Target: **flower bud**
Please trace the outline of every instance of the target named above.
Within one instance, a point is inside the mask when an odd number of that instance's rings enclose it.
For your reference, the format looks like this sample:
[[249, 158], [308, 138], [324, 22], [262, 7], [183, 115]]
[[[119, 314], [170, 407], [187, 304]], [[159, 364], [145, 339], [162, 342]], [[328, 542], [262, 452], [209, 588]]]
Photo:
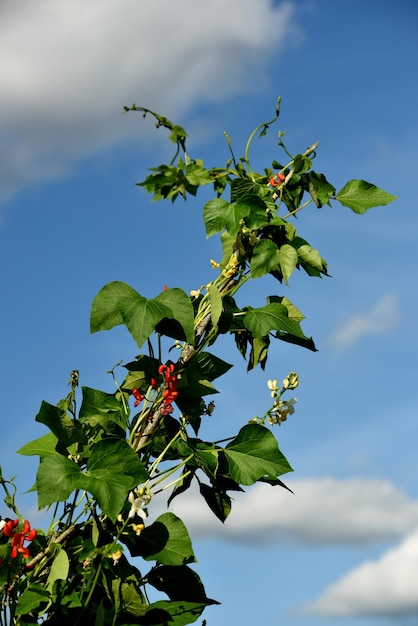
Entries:
[[271, 391], [271, 397], [274, 398], [278, 395], [280, 395], [280, 392], [278, 387], [278, 383], [277, 379], [273, 379], [275, 380], [268, 380], [267, 385], [268, 387]]
[[299, 382], [298, 375], [294, 372], [290, 372], [287, 377], [283, 380], [283, 388], [286, 389], [294, 389], [298, 386]]

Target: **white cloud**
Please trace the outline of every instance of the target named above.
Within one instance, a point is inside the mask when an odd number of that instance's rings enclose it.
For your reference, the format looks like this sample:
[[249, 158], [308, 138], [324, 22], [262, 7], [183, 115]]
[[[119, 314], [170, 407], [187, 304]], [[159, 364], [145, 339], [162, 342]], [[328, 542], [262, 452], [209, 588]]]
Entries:
[[418, 613], [417, 573], [418, 569], [418, 529], [409, 535], [396, 547], [388, 551], [380, 558], [374, 561], [369, 561], [356, 568], [326, 590], [319, 599], [304, 609], [305, 612], [331, 617], [344, 616], [405, 616]]
[[[257, 544], [272, 544], [282, 542], [310, 545], [363, 545], [399, 537], [418, 525], [418, 502], [412, 501], [402, 492], [389, 482], [377, 480], [319, 478], [313, 479], [285, 481], [294, 490], [294, 495], [283, 489], [265, 484], [257, 484], [244, 493], [234, 493], [232, 511], [223, 526], [212, 514], [198, 493], [189, 491], [173, 500], [171, 508], [185, 523], [194, 539], [211, 536], [230, 541]], [[152, 500], [149, 511], [154, 515], [157, 502]]]
[[333, 333], [330, 340], [335, 347], [340, 351], [348, 349], [361, 338], [367, 335], [387, 332], [395, 328], [399, 322], [401, 317], [398, 303], [395, 294], [386, 294], [368, 311], [362, 314], [355, 315]]
[[64, 174], [80, 159], [132, 135], [138, 124], [137, 116], [120, 116], [122, 106], [134, 102], [147, 106], [169, 116], [177, 114], [202, 101], [220, 101], [240, 92], [249, 92], [253, 87], [248, 78], [255, 69], [262, 75], [266, 56], [277, 50], [287, 36], [295, 33], [293, 4], [289, 1], [276, 6], [269, 0], [209, 0], [203, 2], [184, 0], [169, 2], [162, 0], [62, 0], [23, 0], [16, 2], [2, 2], [0, 26], [0, 57], [4, 60], [1, 74], [0, 135], [5, 156], [0, 178], [3, 197], [13, 195], [23, 184]]

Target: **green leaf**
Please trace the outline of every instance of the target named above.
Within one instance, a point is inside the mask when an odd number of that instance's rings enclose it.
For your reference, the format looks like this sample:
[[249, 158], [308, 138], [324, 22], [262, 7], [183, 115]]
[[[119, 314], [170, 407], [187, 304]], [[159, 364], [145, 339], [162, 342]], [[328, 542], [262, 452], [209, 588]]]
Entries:
[[147, 609], [147, 605], [142, 595], [138, 590], [138, 582], [134, 576], [123, 581], [119, 578], [113, 579], [112, 581], [113, 601], [118, 612], [120, 604], [123, 611], [138, 617], [145, 615]]
[[200, 353], [195, 357], [198, 364], [200, 370], [203, 375], [207, 380], [212, 381], [221, 376], [231, 369], [232, 365], [224, 361], [218, 357], [214, 355], [209, 352], [205, 351]]
[[232, 253], [234, 252], [234, 248], [236, 240], [236, 237], [232, 236], [226, 231], [221, 234], [222, 256], [221, 264], [222, 268], [226, 267], [231, 258]]
[[293, 470], [279, 449], [277, 441], [271, 431], [258, 424], [249, 424], [242, 428], [235, 439], [228, 444], [224, 451], [227, 459], [231, 476], [237, 483], [244, 485], [250, 485], [262, 478], [274, 479], [283, 474]]
[[181, 480], [178, 480], [175, 485], [172, 492], [169, 497], [167, 501], [167, 508], [170, 504], [175, 497], [188, 490], [190, 487], [195, 474], [195, 469], [191, 470], [189, 466], [185, 465], [181, 476]]
[[117, 325], [123, 324], [124, 320], [121, 312], [118, 306], [120, 301], [124, 299], [134, 299], [139, 295], [135, 290], [125, 283], [119, 281], [115, 281], [105, 285], [99, 292], [94, 299], [92, 304], [90, 320], [90, 329], [91, 333], [97, 332], [101, 330], [108, 330]]
[[358, 214], [363, 214], [369, 209], [378, 206], [387, 205], [398, 197], [388, 193], [374, 185], [363, 180], [350, 180], [337, 194], [336, 198], [342, 204], [348, 207]]
[[121, 510], [126, 500], [129, 491], [148, 478], [148, 473], [136, 454], [126, 441], [111, 438], [101, 440], [94, 445], [91, 455], [88, 460], [86, 472], [81, 475], [78, 486], [92, 494], [103, 512], [113, 521]]
[[300, 346], [315, 352], [317, 351], [315, 344], [312, 337], [297, 337], [283, 332], [277, 331], [275, 337], [280, 340], [296, 345]]
[[185, 626], [194, 622], [197, 620], [207, 605], [216, 602], [194, 602], [174, 601], [160, 600], [149, 605], [147, 611], [143, 624], [149, 626]]
[[66, 580], [68, 576], [69, 570], [69, 560], [67, 554], [63, 548], [59, 545], [59, 550], [52, 563], [46, 583], [46, 589], [52, 593], [54, 582], [58, 580]]
[[88, 421], [91, 424], [99, 423], [104, 427], [106, 432], [109, 432], [108, 422], [112, 422], [122, 429], [124, 434], [129, 416], [127, 415], [123, 405], [114, 394], [109, 394], [105, 392], [91, 388], [82, 386], [83, 397], [79, 415], [80, 422], [84, 422]]
[[268, 349], [270, 342], [269, 335], [262, 337], [252, 338], [251, 345], [251, 350], [250, 355], [248, 361], [247, 371], [249, 371], [255, 367], [259, 364], [264, 371], [268, 355]]
[[229, 203], [225, 200], [221, 198], [216, 198], [206, 203], [204, 207], [203, 214], [206, 230], [206, 236], [207, 238], [225, 229], [225, 212], [229, 206]]
[[214, 480], [216, 472], [218, 468], [219, 454], [222, 448], [214, 448], [213, 444], [207, 444], [199, 440], [198, 440], [193, 447], [194, 458], [193, 460], [204, 473], [212, 480]]
[[50, 430], [63, 445], [66, 448], [75, 442], [80, 441], [85, 437], [80, 427], [66, 412], [59, 408], [44, 401], [43, 401], [40, 409], [35, 418], [36, 421], [47, 426]]
[[33, 583], [23, 591], [19, 597], [15, 610], [16, 616], [26, 615], [34, 611], [38, 612], [39, 611], [46, 608], [50, 601], [50, 594], [43, 586], [35, 583]]
[[[272, 217], [271, 213], [267, 210], [268, 208], [266, 204], [262, 199], [257, 196], [249, 196], [245, 198], [245, 204], [250, 207], [250, 213], [243, 219], [247, 227], [253, 230], [257, 230], [270, 223]], [[281, 221], [279, 217], [279, 222], [282, 223], [282, 219]]]
[[203, 166], [203, 161], [197, 159], [196, 161], [186, 166], [186, 178], [188, 182], [192, 185], [199, 187], [199, 186], [209, 184], [213, 182], [213, 178], [210, 174], [208, 170]]
[[259, 187], [259, 185], [248, 179], [240, 178], [233, 178], [231, 185], [231, 202], [235, 202], [247, 197], [248, 196], [253, 196], [256, 191]]
[[154, 560], [164, 565], [184, 565], [196, 560], [193, 551], [189, 535], [183, 522], [176, 516], [172, 513], [168, 512], [163, 514], [156, 519], [154, 523], [144, 529], [136, 543], [135, 551], [131, 552], [133, 556], [140, 555], [147, 561]]
[[279, 265], [280, 261], [280, 255], [276, 244], [269, 239], [261, 239], [254, 247], [250, 265], [252, 279], [258, 278], [268, 273]]
[[208, 290], [210, 301], [210, 307], [211, 321], [213, 326], [216, 331], [217, 329], [217, 325], [220, 317], [222, 313], [222, 297], [217, 287], [212, 283], [208, 286]]
[[227, 230], [232, 236], [236, 236], [240, 230], [242, 221], [246, 216], [248, 216], [251, 210], [251, 206], [240, 202], [235, 204], [230, 204], [225, 212], [225, 226]]
[[298, 261], [298, 254], [292, 245], [288, 244], [285, 244], [280, 247], [279, 251], [280, 267], [284, 279], [286, 284], [288, 284], [288, 281], [296, 266]]
[[200, 492], [209, 507], [216, 517], [223, 523], [224, 523], [231, 510], [231, 499], [225, 491], [216, 488], [200, 482], [199, 487]]
[[58, 440], [56, 436], [52, 433], [47, 433], [47, 434], [35, 440], [26, 444], [17, 451], [18, 454], [30, 456], [33, 455], [38, 455], [41, 457], [56, 453], [56, 447]]
[[308, 185], [309, 191], [317, 207], [320, 208], [325, 204], [329, 204], [329, 201], [336, 191], [332, 184], [329, 183], [323, 174], [318, 174], [312, 170], [308, 175], [309, 179], [309, 183]]
[[287, 308], [284, 304], [272, 303], [256, 309], [251, 309], [247, 311], [244, 317], [244, 326], [252, 333], [253, 337], [263, 337], [273, 330], [283, 331], [299, 337], [306, 337], [300, 327], [299, 323], [293, 319], [289, 318]]
[[219, 393], [211, 383], [211, 381], [222, 375], [229, 370], [232, 366], [229, 364], [208, 352], [202, 352], [192, 357], [187, 368], [179, 380], [178, 389], [180, 393], [177, 403], [181, 411], [188, 413], [188, 408], [182, 404], [185, 398], [199, 398], [205, 395]]
[[218, 392], [208, 379], [200, 378], [199, 372], [188, 368], [187, 377], [182, 375], [182, 381], [179, 385], [178, 388], [181, 393], [178, 400], [182, 399], [183, 397], [190, 398], [199, 398], [202, 396], [212, 394], [217, 394]]
[[136, 357], [134, 361], [128, 363], [122, 366], [128, 370], [128, 374], [122, 384], [122, 388], [132, 390], [133, 388], [137, 388], [144, 392], [146, 391], [150, 383], [152, 377], [156, 376], [160, 362], [156, 358], [141, 354]]
[[172, 310], [155, 299], [146, 299], [124, 282], [116, 281], [106, 284], [93, 300], [90, 321], [90, 329], [92, 333], [102, 330], [107, 330], [124, 323], [139, 347], [147, 340], [154, 330], [156, 325], [165, 317], [173, 317]]
[[201, 602], [206, 605], [211, 604], [217, 604], [217, 602], [207, 598], [204, 587], [197, 573], [189, 567], [185, 565], [177, 566], [161, 565], [163, 566], [154, 567], [147, 575], [148, 582], [157, 589], [167, 594], [171, 601], [182, 600], [186, 602]]
[[37, 472], [36, 481], [36, 486], [38, 493], [38, 507], [41, 509], [56, 502], [65, 501], [75, 489], [79, 488], [80, 484], [81, 471], [78, 465], [72, 460], [60, 454], [56, 453], [42, 458]]
[[230, 235], [235, 237], [241, 227], [241, 220], [250, 213], [251, 208], [243, 203], [230, 204], [223, 199], [217, 198], [206, 203], [204, 207], [203, 213], [206, 230], [206, 237], [208, 238], [213, 235], [226, 229]]
[[301, 154], [299, 154], [294, 157], [292, 167], [293, 165], [294, 174], [297, 174], [305, 172], [309, 170], [312, 166], [312, 161], [307, 157]]
[[276, 302], [285, 305], [288, 311], [289, 317], [297, 321], [297, 322], [301, 322], [306, 317], [302, 313], [287, 297], [275, 296], [270, 296], [267, 298], [267, 302], [270, 303]]
[[[161, 292], [153, 301], [157, 302], [167, 307], [171, 310], [170, 321], [177, 323], [181, 326], [183, 333], [177, 333], [171, 324], [169, 332], [163, 325], [165, 320], [157, 324], [157, 332], [161, 332], [167, 336], [193, 344], [194, 340], [194, 315], [193, 306], [188, 295], [181, 288], [170, 288]], [[158, 329], [161, 324], [161, 330]]]
[[316, 269], [320, 272], [324, 272], [324, 262], [318, 251], [306, 243], [298, 246], [296, 238], [292, 243], [296, 248], [297, 253], [297, 257], [299, 261], [308, 265]]

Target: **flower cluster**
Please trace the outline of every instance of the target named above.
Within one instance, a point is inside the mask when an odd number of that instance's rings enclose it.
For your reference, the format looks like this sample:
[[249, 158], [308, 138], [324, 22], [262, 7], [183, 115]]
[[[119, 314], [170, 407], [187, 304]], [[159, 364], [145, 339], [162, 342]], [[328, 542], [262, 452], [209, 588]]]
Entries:
[[273, 407], [269, 413], [268, 419], [269, 425], [280, 424], [286, 421], [288, 415], [292, 415], [295, 411], [294, 406], [298, 400], [295, 398], [290, 399], [292, 400], [287, 401], [283, 401], [277, 398]]
[[273, 177], [269, 180], [269, 183], [272, 187], [279, 186], [284, 182], [286, 177], [281, 173], [279, 173]]
[[135, 389], [132, 389], [132, 395], [133, 395], [135, 399], [134, 403], [134, 407], [136, 407], [141, 403], [145, 396], [141, 394], [139, 390], [137, 388], [133, 388]]
[[158, 373], [163, 376], [165, 384], [165, 388], [163, 392], [162, 391], [163, 406], [161, 409], [161, 414], [166, 415], [172, 413], [174, 409], [171, 402], [175, 401], [178, 396], [177, 386], [178, 382], [178, 376], [174, 372], [175, 367], [172, 363], [168, 365], [163, 365], [163, 364], [159, 366]]
[[287, 377], [283, 380], [283, 386], [284, 390], [289, 389], [295, 389], [298, 385], [299, 383], [298, 374], [294, 372], [290, 372]]
[[145, 507], [149, 502], [151, 498], [150, 493], [146, 490], [140, 489], [138, 493], [131, 491], [129, 494], [128, 499], [131, 505], [130, 511], [127, 518], [131, 519], [137, 516], [141, 517], [143, 520], [147, 517], [147, 513]]
[[294, 406], [297, 402], [296, 398], [286, 401], [281, 400], [281, 395], [287, 390], [293, 390], [298, 386], [299, 382], [298, 375], [294, 372], [290, 372], [284, 380], [282, 389], [279, 388], [277, 379], [272, 380], [268, 380], [267, 385], [271, 392], [271, 396], [274, 400], [273, 405], [266, 415], [270, 425], [279, 424], [279, 425], [286, 420], [288, 415], [292, 415], [295, 411]]
[[11, 545], [11, 558], [16, 558], [20, 553], [24, 559], [30, 558], [30, 553], [27, 547], [23, 546], [25, 541], [32, 541], [37, 535], [36, 529], [30, 529], [30, 524], [26, 519], [24, 522], [22, 531], [17, 532], [17, 528], [19, 524], [19, 519], [14, 520], [8, 520], [4, 527], [3, 532], [5, 537], [12, 538]]

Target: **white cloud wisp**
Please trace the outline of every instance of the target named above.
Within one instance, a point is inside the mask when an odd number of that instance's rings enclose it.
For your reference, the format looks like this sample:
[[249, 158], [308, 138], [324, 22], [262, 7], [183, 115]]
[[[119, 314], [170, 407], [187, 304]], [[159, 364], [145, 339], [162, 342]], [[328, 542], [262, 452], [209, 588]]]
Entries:
[[339, 581], [327, 589], [318, 600], [304, 608], [304, 612], [330, 617], [365, 616], [384, 617], [404, 617], [418, 614], [417, 572], [418, 568], [418, 529], [410, 534], [396, 547], [387, 551], [383, 556], [376, 560], [366, 562], [350, 572]]
[[348, 349], [363, 337], [368, 335], [388, 332], [397, 326], [401, 317], [397, 300], [394, 294], [386, 294], [368, 311], [362, 314], [355, 315], [332, 334], [330, 341], [338, 351], [343, 351]]
[[275, 7], [269, 0], [231, 0], [226, 4], [220, 0], [197, 3], [192, 0], [179, 0], [175, 3], [158, 0], [120, 0], [76, 0], [58, 3], [53, 0], [23, 1], [2, 5], [0, 25], [0, 56], [4, 61], [1, 72], [0, 135], [5, 156], [0, 178], [3, 199], [9, 198], [25, 184], [66, 174], [79, 160], [131, 136], [137, 122], [136, 117], [131, 121], [120, 115], [123, 106], [135, 102], [160, 111], [163, 102], [165, 115], [179, 114], [200, 102], [219, 102], [239, 93], [250, 92], [253, 87], [247, 76], [256, 69], [261, 76], [266, 56], [277, 50], [288, 35], [294, 33], [292, 3], [287, 1]]
[[[418, 502], [411, 500], [391, 483], [379, 480], [318, 478], [312, 479], [285, 481], [294, 490], [294, 495], [283, 489], [265, 484], [254, 485], [245, 492], [233, 494], [232, 512], [223, 525], [214, 517], [199, 494], [190, 490], [172, 502], [171, 508], [185, 523], [194, 539], [212, 537], [234, 542], [243, 542], [257, 545], [267, 545], [283, 542], [316, 546], [325, 545], [362, 546], [400, 537], [418, 525]], [[157, 502], [152, 501], [150, 507], [150, 513]]]

